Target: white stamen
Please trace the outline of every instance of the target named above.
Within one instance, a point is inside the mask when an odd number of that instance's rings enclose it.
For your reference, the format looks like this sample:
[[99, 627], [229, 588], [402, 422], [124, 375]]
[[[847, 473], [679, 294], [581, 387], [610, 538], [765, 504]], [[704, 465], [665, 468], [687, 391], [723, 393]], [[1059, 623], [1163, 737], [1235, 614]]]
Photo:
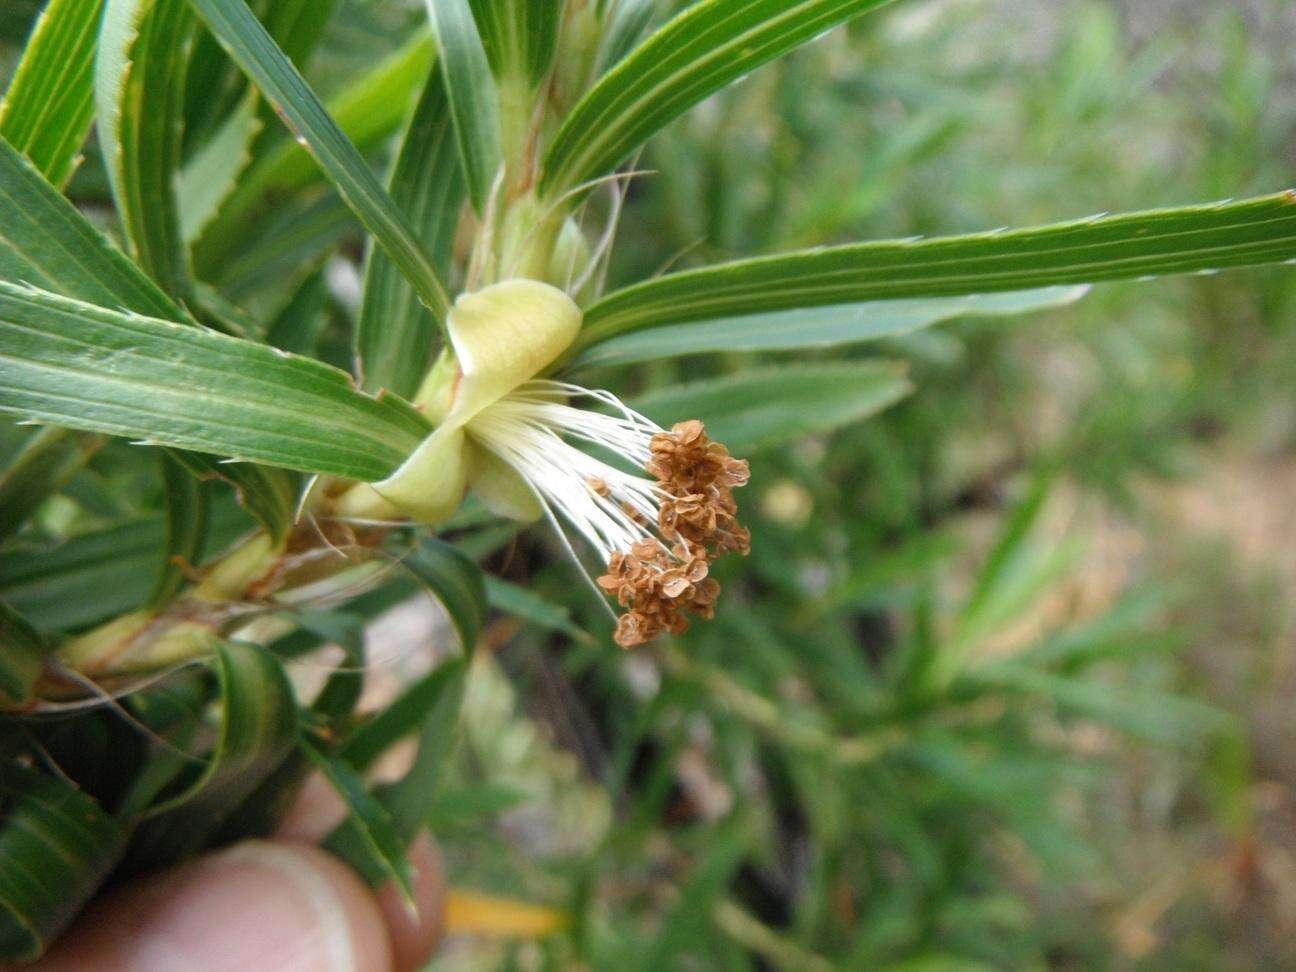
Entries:
[[[547, 512], [558, 511], [595, 549], [606, 563], [616, 551], [627, 551], [637, 542], [652, 537], [663, 495], [657, 483], [592, 456], [573, 445], [568, 438], [603, 448], [638, 470], [651, 458], [650, 440], [661, 428], [625, 405], [609, 392], [553, 381], [539, 380], [524, 384], [474, 417], [466, 429], [478, 442], [519, 473], [534, 490]], [[592, 399], [619, 414], [609, 414], [574, 407], [565, 399], [582, 397]], [[606, 484], [606, 494], [592, 486], [595, 481]]]

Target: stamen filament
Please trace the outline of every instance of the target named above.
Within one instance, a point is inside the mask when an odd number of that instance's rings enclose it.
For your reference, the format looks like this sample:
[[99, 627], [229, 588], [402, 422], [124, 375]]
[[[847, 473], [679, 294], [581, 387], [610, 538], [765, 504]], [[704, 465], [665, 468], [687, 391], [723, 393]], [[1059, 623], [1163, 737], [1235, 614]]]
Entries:
[[[589, 542], [609, 566], [595, 588], [614, 595], [626, 612], [618, 622], [616, 641], [628, 648], [663, 632], [680, 633], [688, 626], [684, 610], [710, 617], [720, 586], [707, 576], [710, 562], [728, 549], [747, 553], [747, 532], [737, 524], [732, 489], [747, 482], [747, 462], [730, 458], [724, 447], [708, 439], [700, 421], [682, 423], [667, 432], [607, 392], [555, 381], [533, 380], [479, 412], [466, 427], [471, 437], [522, 476], [576, 560], [574, 551], [557, 525], [558, 513]], [[594, 446], [655, 477], [651, 479], [590, 455], [568, 439]], [[569, 402], [588, 398], [615, 414], [579, 408]]]

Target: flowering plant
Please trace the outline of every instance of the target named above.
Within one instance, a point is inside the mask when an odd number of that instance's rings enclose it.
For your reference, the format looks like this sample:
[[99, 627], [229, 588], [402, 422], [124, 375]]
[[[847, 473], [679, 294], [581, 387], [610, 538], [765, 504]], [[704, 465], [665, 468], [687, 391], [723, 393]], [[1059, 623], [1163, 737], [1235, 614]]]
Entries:
[[[757, 401], [756, 421], [794, 421], [794, 431], [830, 421], [800, 408], [808, 389], [831, 375], [812, 364], [784, 366], [780, 383], [762, 371], [718, 389], [680, 386], [640, 410], [579, 378], [600, 367], [676, 356], [847, 345], [969, 314], [1016, 314], [1071, 302], [1097, 283], [1296, 259], [1296, 196], [1291, 194], [944, 238], [854, 243], [671, 272], [614, 289], [604, 279], [636, 153], [652, 135], [729, 83], [883, 3], [879, 0], [701, 0], [662, 23], [648, 0], [430, 0], [410, 38], [326, 105], [301, 75], [333, 4], [270, 3], [259, 17], [244, 0], [52, 0], [32, 30], [0, 115], [0, 410], [33, 431], [13, 445], [0, 478], [0, 534], [8, 543], [0, 576], [0, 676], [9, 726], [1, 780], [14, 803], [0, 836], [5, 859], [57, 873], [56, 894], [34, 880], [3, 889], [3, 956], [36, 957], [112, 873], [130, 873], [264, 827], [311, 766], [337, 783], [353, 815], [334, 843], [370, 876], [408, 880], [403, 845], [418, 828], [462, 691], [467, 663], [451, 659], [414, 686], [421, 704], [356, 715], [363, 644], [338, 607], [412, 577], [446, 604], [467, 657], [479, 636], [487, 598], [471, 541], [502, 524], [545, 520], [578, 564], [594, 551], [593, 588], [623, 609], [610, 639], [629, 649], [716, 612], [715, 558], [750, 547], [733, 495], [750, 471], [706, 430]], [[356, 221], [368, 234], [357, 310], [340, 367], [319, 333], [322, 258]], [[93, 543], [123, 544], [123, 531], [140, 541], [139, 569], [75, 606], [40, 600], [27, 583], [58, 558], [80, 564]], [[102, 753], [120, 755], [109, 783], [57, 771], [61, 743], [41, 720], [53, 712], [94, 721], [109, 710], [156, 741], [116, 750], [118, 728], [102, 735]], [[909, 391], [901, 370], [867, 362], [828, 391], [861, 417]], [[65, 193], [92, 123], [115, 219], [107, 232]], [[121, 508], [104, 515], [84, 487], [96, 465], [162, 495], [146, 530]], [[283, 663], [322, 641], [342, 645], [348, 658], [313, 699], [298, 698]], [[423, 742], [413, 768], [378, 801], [356, 779], [392, 741], [418, 730]], [[404, 125], [385, 186], [364, 156]], [[57, 833], [47, 842], [23, 835], [23, 815], [46, 815]], [[709, 408], [657, 425], [673, 400]]]

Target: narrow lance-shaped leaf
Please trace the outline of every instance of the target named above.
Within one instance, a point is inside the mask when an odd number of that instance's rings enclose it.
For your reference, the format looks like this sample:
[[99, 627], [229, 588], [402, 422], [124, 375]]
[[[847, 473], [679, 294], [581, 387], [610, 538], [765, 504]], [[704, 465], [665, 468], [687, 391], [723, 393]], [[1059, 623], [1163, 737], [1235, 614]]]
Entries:
[[[451, 258], [455, 230], [464, 195], [464, 185], [442, 78], [436, 73], [431, 73], [412, 117], [394, 167], [390, 182], [392, 198], [421, 230], [422, 239], [439, 270], [445, 274]], [[384, 251], [370, 243], [367, 261], [364, 292], [356, 338], [358, 368], [363, 387], [374, 392], [385, 388], [406, 397], [413, 396], [427, 368], [437, 323]]]
[[663, 126], [719, 89], [846, 20], [882, 5], [887, 0], [701, 0], [659, 29], [600, 80], [575, 107], [558, 132], [544, 160], [541, 189], [554, 195], [610, 171]]
[[219, 825], [222, 819], [289, 755], [298, 737], [296, 698], [279, 661], [262, 647], [245, 643], [219, 643], [214, 661], [219, 688], [220, 713], [219, 736], [205, 762], [177, 780], [175, 786], [147, 809], [148, 820], [133, 843], [131, 866], [140, 867], [190, 853], [200, 848]]
[[8, 761], [0, 764], [0, 801], [6, 809], [0, 823], [0, 960], [29, 961], [39, 957], [103, 883], [121, 856], [128, 832], [125, 826], [67, 780], [44, 775]]
[[469, 556], [450, 544], [430, 538], [424, 538], [418, 549], [403, 559], [402, 563], [444, 606], [459, 637], [461, 648], [465, 654], [470, 654], [474, 649], [484, 624], [486, 601], [482, 570]]
[[[310, 65], [334, 11], [336, 0], [277, 0], [264, 6], [265, 28], [287, 57], [301, 71], [306, 71]], [[264, 103], [259, 103], [261, 120], [267, 123], [272, 120], [273, 107]]]
[[458, 658], [442, 663], [436, 671], [436, 691], [429, 693], [430, 698], [419, 733], [418, 750], [412, 765], [401, 780], [381, 787], [377, 794], [390, 812], [395, 830], [404, 841], [411, 841], [426, 824], [441, 783], [442, 771], [457, 741], [457, 729], [469, 671], [468, 659]]
[[1099, 217], [1029, 229], [917, 240], [879, 241], [750, 259], [668, 275], [614, 292], [590, 308], [576, 348], [584, 349], [613, 336], [663, 325], [726, 316], [865, 301], [950, 296], [1207, 271], [1296, 259], [1296, 190], [1245, 201]]
[[[217, 40], [207, 30], [199, 29], [189, 60], [189, 82], [186, 87], [185, 125], [186, 155], [192, 155], [196, 147], [215, 137], [214, 132], [239, 104], [256, 91], [239, 72]], [[305, 70], [333, 11], [334, 0], [277, 0], [260, 6], [265, 12], [267, 30], [299, 69]], [[262, 112], [261, 121], [270, 120]]]
[[338, 755], [359, 771], [365, 771], [390, 746], [420, 729], [431, 712], [456, 679], [462, 676], [462, 667], [456, 662], [448, 662], [441, 665], [409, 687], [396, 701], [376, 714], [353, 733], [338, 750]]
[[188, 252], [182, 240], [176, 190], [180, 165], [181, 133], [187, 41], [194, 25], [186, 0], [107, 0], [95, 73], [95, 93], [99, 141], [122, 226], [133, 255], [168, 294], [183, 300], [190, 290]]
[[347, 809], [347, 818], [326, 840], [324, 846], [357, 869], [371, 884], [380, 885], [388, 881], [394, 882], [407, 903], [413, 904], [412, 889], [413, 870], [405, 853], [404, 845], [394, 827], [389, 812], [366, 787], [364, 780], [346, 763], [322, 752], [306, 739], [299, 746], [312, 766], [331, 784]]
[[806, 435], [825, 433], [866, 418], [895, 403], [912, 390], [903, 362], [870, 361], [794, 364], [745, 370], [737, 374], [657, 390], [633, 402], [636, 409], [664, 426], [698, 417], [706, 423], [709, 434], [738, 454], [775, 445]]
[[25, 283], [82, 300], [178, 321], [187, 319], [182, 310], [130, 260], [116, 248], [15, 149], [0, 138], [0, 280]]
[[993, 548], [979, 571], [972, 590], [961, 612], [963, 619], [974, 617], [991, 598], [994, 588], [1005, 576], [1012, 561], [1021, 549], [1029, 534], [1038, 521], [1044, 505], [1051, 493], [1058, 471], [1055, 464], [1045, 464], [1035, 473], [1029, 492], [1014, 508], [1004, 523]]
[[338, 126], [306, 82], [243, 0], [190, 0], [194, 8], [257, 85], [292, 130], [307, 145], [344, 200], [385, 249], [435, 315], [442, 317], [448, 307], [448, 294], [432, 262], [406, 218], [388, 196], [361, 155]]
[[[248, 181], [242, 174], [252, 158], [264, 159], [269, 142], [281, 133], [273, 123], [273, 110], [247, 82], [209, 31], [199, 28], [197, 40], [190, 55], [187, 74], [184, 139], [187, 162], [183, 172], [180, 193], [182, 233], [187, 243], [192, 243], [231, 194]], [[268, 31], [299, 70], [305, 70], [333, 11], [334, 0], [279, 0], [266, 11]], [[319, 173], [313, 162], [308, 162], [311, 172]]]
[[322, 266], [309, 273], [268, 327], [265, 334], [266, 342], [285, 351], [316, 357], [317, 346], [328, 321], [329, 294], [327, 280]]
[[499, 92], [468, 0], [427, 0], [427, 9], [440, 52], [439, 64], [444, 80], [470, 198], [478, 213], [482, 212], [502, 161], [500, 109]]
[[391, 396], [376, 400], [356, 390], [346, 374], [319, 361], [289, 355], [268, 346], [199, 329], [119, 312], [0, 282], [0, 409], [26, 418], [302, 470], [376, 481], [399, 465], [429, 432], [428, 424], [411, 406]]
[[208, 498], [199, 481], [189, 473], [181, 458], [162, 452], [159, 456], [162, 468], [167, 515], [167, 529], [162, 561], [148, 605], [155, 608], [164, 606], [178, 594], [200, 560], [205, 539]]
[[[70, 296], [179, 321], [189, 320], [186, 313], [170, 299], [137, 266], [111, 244], [24, 156], [0, 137], [0, 280], [22, 281]], [[42, 431], [0, 480], [0, 536], [19, 528], [52, 491], [74, 474], [80, 462], [98, 447], [97, 438], [72, 438], [61, 429]]]
[[629, 332], [598, 343], [586, 349], [573, 364], [578, 367], [615, 364], [712, 352], [791, 350], [799, 348], [823, 348], [903, 335], [953, 318], [1010, 316], [1059, 307], [1075, 302], [1089, 291], [1087, 284], [1011, 292], [843, 304], [769, 312], [672, 324]]
[[[467, 658], [446, 660], [360, 729], [338, 750], [339, 763], [354, 772], [362, 772], [381, 752], [416, 730], [420, 736], [415, 760], [402, 780], [380, 787], [376, 794], [384, 809], [382, 827], [390, 827], [398, 839], [398, 846], [406, 844], [426, 825], [440, 781], [441, 769], [454, 746], [468, 670]], [[329, 848], [358, 863], [370, 879], [386, 876], [381, 868], [365, 867], [365, 843], [351, 825], [338, 830], [329, 840]]]
[[[423, 31], [328, 100], [327, 111], [361, 152], [372, 148], [400, 125], [415, 94], [424, 81], [433, 62], [434, 46], [430, 34]], [[267, 148], [239, 179], [236, 187], [199, 239], [193, 258], [200, 274], [214, 279], [230, 255], [237, 253], [246, 238], [248, 224], [263, 210], [268, 193], [285, 193], [304, 188], [322, 179], [320, 168], [307, 149], [291, 137]]]
[[200, 148], [182, 170], [177, 189], [181, 237], [186, 245], [192, 244], [217, 214], [221, 205], [235, 189], [243, 172], [251, 160], [251, 147], [254, 139], [262, 130], [263, 124], [257, 113], [259, 98], [250, 91], [228, 116], [209, 141]]
[[0, 541], [16, 532], [48, 496], [65, 484], [100, 447], [104, 440], [101, 436], [86, 434], [70, 434], [64, 429], [49, 427], [38, 430], [27, 442], [21, 451], [0, 475]]
[[21, 152], [56, 186], [62, 187], [73, 173], [93, 117], [93, 70], [100, 17], [105, 0], [53, 0], [46, 6], [26, 46], [16, 73], [0, 107], [0, 136]]
[[[58, 544], [15, 544], [0, 553], [0, 595], [41, 631], [76, 631], [142, 606], [155, 584], [158, 552], [165, 542], [165, 521], [161, 514], [127, 520], [105, 528], [87, 531]], [[212, 549], [223, 549], [255, 526], [251, 520], [235, 503], [218, 500], [211, 505], [207, 532]]]
[[253, 515], [276, 543], [284, 537], [293, 524], [297, 500], [297, 476], [285, 470], [249, 463], [225, 463], [208, 454], [175, 450], [169, 454], [199, 480], [220, 480], [229, 484], [234, 490], [239, 503]]
[[634, 47], [639, 41], [651, 22], [657, 8], [656, 0], [619, 0], [612, 8], [600, 58], [602, 67], [606, 70], [618, 64]]
[[132, 819], [157, 802], [161, 795], [175, 784], [180, 775], [200, 763], [199, 758], [187, 755], [202, 728], [202, 714], [212, 702], [217, 686], [203, 673], [192, 669], [144, 691], [132, 693], [126, 702], [131, 712], [158, 745], [152, 747], [117, 806], [118, 816]]
[[526, 588], [487, 574], [484, 578], [488, 600], [491, 607], [513, 615], [522, 621], [547, 630], [558, 631], [581, 643], [592, 643], [593, 637], [574, 623], [569, 609], [561, 604], [546, 599]]
[[312, 712], [330, 724], [352, 712], [361, 695], [366, 669], [365, 661], [364, 618], [358, 615], [334, 611], [301, 610], [296, 616], [303, 632], [316, 636], [324, 642], [341, 648], [344, 654], [341, 664], [332, 672], [312, 704]]
[[50, 648], [28, 620], [4, 600], [0, 598], [0, 700], [10, 703], [22, 703], [28, 701], [44, 667], [44, 660]]
[[472, 12], [491, 68], [497, 77], [507, 76], [523, 81], [529, 86], [538, 84], [546, 74], [554, 57], [563, 5], [559, 0], [470, 0]]
[[295, 199], [278, 206], [271, 217], [252, 234], [245, 236], [240, 250], [219, 266], [214, 266], [212, 280], [244, 306], [256, 308], [274, 317], [305, 279], [344, 237], [354, 235], [356, 228], [354, 216], [337, 194], [325, 192], [312, 200]]

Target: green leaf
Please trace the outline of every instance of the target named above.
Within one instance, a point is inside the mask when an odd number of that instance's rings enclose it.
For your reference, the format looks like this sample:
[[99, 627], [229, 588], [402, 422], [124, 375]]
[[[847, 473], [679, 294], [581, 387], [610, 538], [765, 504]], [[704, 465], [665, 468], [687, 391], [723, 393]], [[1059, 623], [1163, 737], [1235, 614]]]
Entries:
[[318, 45], [333, 13], [336, 0], [276, 0], [267, 10], [267, 30], [276, 40], [293, 63], [304, 69]]
[[288, 468], [372, 480], [388, 475], [427, 436], [428, 424], [412, 407], [392, 397], [373, 399], [354, 389], [347, 374], [315, 360], [293, 356], [264, 345], [211, 332], [109, 310], [25, 288], [0, 283], [0, 410], [82, 429], [140, 438], [159, 444], [257, 461]]
[[601, 57], [601, 65], [605, 71], [617, 65], [639, 42], [657, 11], [657, 0], [620, 0], [613, 7], [605, 35]]
[[881, 241], [757, 258], [663, 276], [610, 294], [587, 311], [585, 327], [575, 343], [578, 351], [617, 335], [680, 322], [863, 301], [965, 295], [1215, 270], [1296, 259], [1296, 194], [1295, 190], [1245, 201], [1099, 217], [1029, 229], [920, 240]]
[[1046, 462], [1036, 470], [1026, 496], [1016, 504], [1001, 526], [999, 535], [973, 582], [971, 590], [933, 664], [931, 675], [939, 687], [947, 686], [967, 667], [980, 640], [1000, 627], [1017, 619], [1072, 566], [1076, 551], [1075, 543], [1049, 544], [1031, 543], [1032, 535], [1057, 477], [1058, 468], [1055, 462]]
[[307, 276], [267, 329], [265, 337], [266, 342], [285, 351], [315, 357], [320, 338], [328, 322], [327, 306], [329, 299], [328, 285], [323, 268], [318, 268]]
[[303, 610], [296, 614], [302, 629], [330, 644], [338, 645], [344, 652], [344, 660], [337, 670], [331, 674], [312, 705], [312, 711], [329, 722], [350, 714], [361, 696], [365, 673], [364, 619], [356, 615], [337, 612]]
[[30, 699], [32, 691], [44, 668], [44, 661], [49, 651], [49, 647], [28, 621], [4, 600], [0, 598], [0, 697], [9, 703], [23, 703]]
[[[206, 29], [200, 29], [190, 59], [186, 94], [185, 123], [186, 155], [193, 155], [195, 147], [217, 137], [215, 131], [236, 109], [245, 98], [258, 99], [255, 90], [241, 75], [217, 40]], [[267, 30], [299, 69], [305, 71], [333, 12], [334, 0], [276, 0], [272, 4], [259, 0], [257, 8], [264, 12]], [[258, 119], [263, 123], [270, 121], [273, 110], [262, 104]]]
[[554, 196], [612, 170], [638, 146], [692, 106], [756, 68], [809, 41], [835, 25], [882, 5], [887, 0], [700, 0], [662, 27], [612, 69], [583, 97], [562, 124], [544, 160], [540, 190]]
[[118, 250], [14, 148], [0, 138], [0, 281], [19, 281], [73, 298], [177, 321], [188, 320], [186, 315], [155, 283]]
[[182, 458], [164, 451], [158, 456], [162, 465], [167, 527], [161, 566], [148, 602], [149, 608], [159, 608], [170, 602], [181, 590], [190, 576], [190, 571], [201, 562], [202, 551], [206, 536], [208, 497], [201, 484], [188, 470]]
[[406, 856], [403, 842], [397, 833], [387, 809], [367, 789], [364, 781], [344, 762], [326, 755], [305, 739], [298, 746], [318, 772], [323, 775], [342, 799], [347, 809], [347, 819], [325, 839], [323, 846], [355, 867], [371, 884], [378, 886], [390, 881], [396, 884], [408, 905], [413, 905], [413, 870]]
[[583, 643], [592, 643], [594, 639], [572, 621], [569, 609], [562, 605], [548, 600], [525, 588], [487, 574], [484, 578], [488, 602], [490, 606], [514, 616], [525, 622], [547, 630], [557, 631]]
[[180, 165], [184, 81], [188, 44], [194, 25], [186, 0], [107, 0], [100, 36], [100, 46], [95, 67], [95, 96], [99, 140], [117, 209], [131, 253], [165, 292], [180, 300], [186, 299], [191, 288], [187, 249], [182, 242], [176, 186]]
[[384, 190], [361, 155], [243, 0], [190, 0], [213, 34], [222, 41], [297, 137], [303, 140], [344, 200], [401, 269], [432, 312], [442, 318], [450, 302], [441, 279], [408, 220]]
[[670, 325], [632, 331], [591, 346], [572, 364], [577, 367], [607, 365], [711, 352], [788, 350], [800, 348], [824, 348], [905, 334], [952, 318], [1014, 315], [1063, 306], [1080, 299], [1089, 289], [1081, 285], [1002, 293], [858, 303], [771, 312]]
[[709, 434], [736, 453], [772, 446], [806, 435], [825, 433], [868, 417], [898, 401], [912, 390], [904, 363], [870, 360], [855, 362], [788, 364], [770, 368], [746, 369], [734, 375], [667, 388], [645, 395], [634, 403], [637, 409], [664, 426], [693, 418], [704, 420]]
[[[158, 556], [165, 539], [165, 521], [161, 514], [127, 521], [77, 535], [57, 545], [20, 544], [0, 553], [0, 594], [41, 630], [74, 631], [142, 606], [156, 579]], [[222, 549], [254, 526], [244, 512], [232, 502], [214, 502], [209, 519], [209, 546], [215, 550]]]
[[402, 563], [445, 607], [458, 636], [464, 654], [472, 653], [485, 622], [486, 596], [481, 568], [466, 554], [450, 544], [431, 538], [424, 538], [417, 549], [403, 559]]
[[10, 536], [23, 526], [42, 503], [64, 485], [104, 443], [103, 437], [86, 434], [72, 434], [58, 427], [47, 427], [41, 429], [27, 441], [22, 450], [0, 474], [0, 540]]
[[1179, 746], [1206, 735], [1223, 733], [1235, 728], [1233, 718], [1219, 709], [1199, 701], [1141, 689], [1115, 686], [1102, 680], [1068, 677], [1009, 662], [981, 665], [960, 675], [954, 691], [990, 692], [1018, 694], [1048, 701], [1067, 713], [1109, 725], [1133, 736]]
[[181, 170], [176, 194], [179, 208], [180, 235], [186, 245], [192, 244], [216, 216], [223, 202], [233, 193], [239, 182], [239, 178], [250, 162], [253, 141], [263, 129], [263, 123], [257, 112], [259, 98], [253, 90], [245, 96], [210, 139]]
[[[24, 281], [69, 296], [180, 321], [190, 319], [132, 262], [123, 255], [13, 147], [0, 138], [0, 280]], [[97, 438], [69, 437], [64, 430], [51, 429], [34, 438], [17, 466], [0, 483], [0, 537], [17, 528], [53, 490], [70, 477], [97, 446]]]
[[491, 68], [497, 77], [521, 78], [533, 87], [541, 82], [549, 70], [555, 53], [563, 4], [557, 0], [470, 0], [472, 12]]
[[133, 866], [184, 856], [201, 848], [223, 819], [291, 753], [298, 739], [297, 707], [292, 688], [277, 658], [259, 646], [239, 642], [219, 643], [214, 663], [219, 687], [220, 718], [217, 740], [205, 763], [182, 775], [173, 787], [145, 811], [146, 819], [131, 848]]
[[[443, 277], [451, 264], [455, 230], [464, 196], [464, 185], [455, 144], [453, 126], [441, 77], [433, 71], [413, 113], [390, 178], [390, 191], [394, 202], [420, 227], [422, 240]], [[436, 330], [436, 321], [386, 254], [371, 243], [368, 248], [363, 298], [356, 334], [356, 355], [363, 388], [374, 393], [385, 388], [405, 397], [413, 397], [427, 368]]]
[[172, 456], [200, 480], [217, 479], [227, 483], [233, 488], [240, 504], [253, 515], [276, 543], [285, 536], [295, 520], [298, 491], [297, 477], [284, 470], [247, 463], [223, 463], [212, 456], [179, 450], [171, 452]]
[[1141, 652], [1172, 649], [1181, 640], [1162, 623], [1166, 610], [1180, 600], [1181, 592], [1159, 587], [1135, 587], [1122, 596], [1109, 610], [1060, 630], [1046, 633], [1042, 639], [1014, 656], [1014, 660], [1039, 668], [1052, 668], [1071, 675], [1097, 662], [1115, 658], [1126, 658]]
[[429, 812], [429, 826], [435, 832], [456, 824], [476, 826], [498, 814], [528, 802], [530, 795], [527, 790], [511, 784], [486, 782], [456, 788], [439, 794]]
[[1010, 575], [1012, 566], [1019, 558], [1052, 490], [1058, 470], [1055, 464], [1045, 464], [1035, 473], [1026, 496], [1016, 504], [1004, 522], [994, 545], [977, 575], [970, 593], [960, 613], [960, 627], [971, 626], [976, 618], [994, 598], [995, 591]]
[[211, 279], [242, 306], [251, 307], [267, 316], [276, 316], [304, 281], [342, 240], [355, 234], [357, 227], [352, 213], [335, 193], [323, 193], [312, 200], [294, 199], [276, 207], [273, 215], [253, 235], [244, 237], [240, 251], [220, 266]]
[[452, 687], [458, 662], [446, 662], [412, 685], [390, 705], [380, 711], [348, 737], [339, 749], [337, 755], [362, 773], [384, 752], [396, 742], [419, 730], [443, 694]]
[[458, 658], [442, 663], [433, 674], [436, 678], [435, 689], [428, 692], [428, 703], [419, 733], [418, 751], [411, 767], [400, 781], [380, 787], [377, 794], [390, 811], [395, 831], [408, 843], [427, 825], [433, 804], [438, 792], [444, 766], [456, 743], [456, 733], [469, 670], [467, 658]]
[[28, 157], [39, 171], [55, 186], [63, 187], [75, 169], [93, 117], [93, 67], [98, 37], [98, 27], [104, 0], [51, 0], [39, 19], [12, 82], [0, 107], [0, 137]]
[[[238, 253], [245, 242], [248, 223], [262, 214], [268, 196], [300, 190], [322, 179], [320, 169], [306, 148], [288, 136], [264, 152], [243, 177], [198, 242], [194, 261], [201, 275], [213, 278], [231, 256]], [[327, 109], [345, 134], [361, 150], [371, 149], [401, 124], [413, 95], [424, 82], [433, 64], [434, 46], [430, 35], [422, 32], [328, 101]]]
[[139, 723], [160, 742], [144, 758], [117, 807], [118, 816], [129, 819], [134, 818], [156, 802], [186, 769], [199, 764], [198, 757], [188, 757], [188, 750], [202, 728], [202, 713], [210, 704], [217, 687], [206, 671], [191, 670], [145, 690], [129, 694], [126, 704]]
[[441, 55], [439, 61], [445, 85], [470, 199], [478, 213], [483, 212], [492, 186], [502, 163], [500, 108], [499, 92], [468, 0], [427, 0], [428, 13]]
[[124, 826], [66, 780], [47, 776], [8, 762], [0, 765], [0, 804], [5, 809], [0, 824], [0, 960], [29, 961], [40, 956], [98, 889], [120, 858], [128, 834]]

